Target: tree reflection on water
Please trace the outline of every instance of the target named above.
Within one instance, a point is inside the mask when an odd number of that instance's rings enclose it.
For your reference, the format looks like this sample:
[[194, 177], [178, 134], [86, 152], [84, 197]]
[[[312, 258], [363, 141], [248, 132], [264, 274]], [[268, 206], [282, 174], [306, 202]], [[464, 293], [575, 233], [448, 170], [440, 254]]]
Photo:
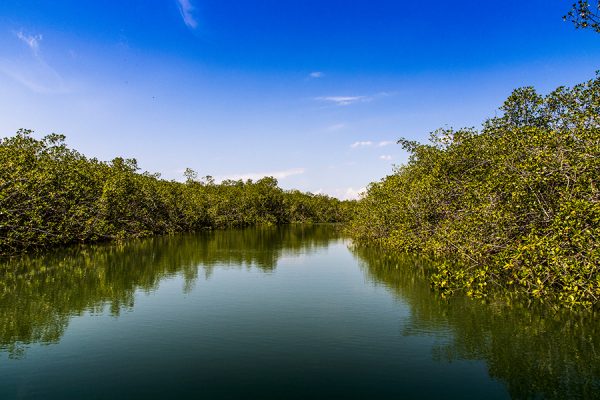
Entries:
[[405, 335], [439, 335], [442, 339], [432, 355], [436, 360], [447, 362], [458, 360], [485, 360], [490, 376], [505, 383], [513, 398], [598, 398], [600, 391], [600, 327], [596, 318], [597, 312], [589, 311], [577, 312], [566, 310], [556, 310], [542, 304], [527, 304], [517, 301], [510, 301], [505, 298], [483, 303], [469, 298], [459, 297], [444, 299], [432, 292], [426, 277], [428, 273], [427, 263], [412, 257], [396, 257], [384, 256], [374, 249], [354, 248], [353, 252], [360, 261], [369, 279], [377, 284], [384, 285], [410, 307], [410, 315], [403, 325]]

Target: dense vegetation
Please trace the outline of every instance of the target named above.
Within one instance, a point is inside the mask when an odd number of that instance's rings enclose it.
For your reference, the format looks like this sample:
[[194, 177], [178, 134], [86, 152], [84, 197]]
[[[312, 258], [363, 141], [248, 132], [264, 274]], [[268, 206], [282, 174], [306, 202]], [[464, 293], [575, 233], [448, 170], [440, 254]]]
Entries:
[[404, 140], [399, 141], [411, 154], [409, 161], [380, 182], [372, 184], [358, 207], [358, 214], [350, 230], [358, 243], [377, 245], [400, 252], [415, 252], [441, 259], [432, 275], [433, 285], [445, 294], [459, 290], [475, 296], [486, 296], [495, 288], [507, 288], [540, 299], [553, 297], [570, 306], [599, 304], [600, 287], [600, 77], [571, 88], [561, 87], [544, 97], [529, 87], [515, 90], [501, 107], [502, 115], [487, 120], [480, 131], [473, 129], [444, 129], [433, 132], [430, 145]]
[[53, 134], [40, 139], [34, 138], [29, 130], [19, 130], [16, 135], [0, 140], [0, 255], [59, 245], [136, 237], [212, 228], [265, 224], [269, 225], [299, 222], [340, 222], [346, 218], [353, 205], [327, 196], [279, 189], [276, 179], [268, 177], [255, 181], [227, 180], [217, 185], [210, 176], [198, 181], [195, 171], [186, 170], [187, 183], [163, 180], [158, 174], [140, 173], [135, 159], [116, 158], [109, 163], [88, 158], [65, 145], [64, 136]]

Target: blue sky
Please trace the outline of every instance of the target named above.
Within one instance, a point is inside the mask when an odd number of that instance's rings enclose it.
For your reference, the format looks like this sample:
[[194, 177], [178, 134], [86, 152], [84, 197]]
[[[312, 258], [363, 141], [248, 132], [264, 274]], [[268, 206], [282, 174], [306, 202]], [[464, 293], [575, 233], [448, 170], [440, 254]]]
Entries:
[[394, 142], [401, 137], [425, 141], [430, 131], [440, 127], [478, 126], [495, 112], [513, 88], [532, 85], [544, 93], [560, 85], [570, 85], [592, 78], [600, 65], [600, 35], [587, 31], [578, 31], [561, 19], [572, 1], [439, 2], [290, 0], [258, 1], [194, 0], [64, 1], [3, 0], [0, 4], [0, 135], [11, 136], [19, 127], [34, 129], [39, 136], [53, 132], [66, 134], [68, 144], [87, 155], [106, 160], [119, 156], [136, 158], [141, 168], [179, 181], [186, 166], [217, 178], [257, 178], [264, 174], [277, 177], [282, 187], [329, 194], [344, 198], [353, 197], [369, 183], [392, 173], [392, 166], [406, 161], [406, 154]]

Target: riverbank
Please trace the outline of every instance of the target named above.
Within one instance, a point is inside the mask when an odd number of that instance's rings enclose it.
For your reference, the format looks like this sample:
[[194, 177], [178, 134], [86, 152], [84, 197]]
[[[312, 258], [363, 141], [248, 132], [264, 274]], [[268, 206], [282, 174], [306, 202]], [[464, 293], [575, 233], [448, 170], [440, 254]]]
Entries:
[[569, 307], [591, 307], [599, 304], [600, 294], [600, 105], [600, 77], [570, 88], [561, 87], [546, 96], [539, 95], [532, 87], [515, 90], [500, 109], [502, 114], [486, 121], [481, 129], [442, 129], [433, 133], [429, 144], [401, 140], [400, 144], [411, 154], [409, 162], [381, 181], [370, 185], [365, 198], [359, 203], [357, 216], [347, 230], [358, 244], [377, 246], [399, 253], [416, 253], [438, 259], [432, 278], [433, 287], [445, 294], [460, 292], [476, 297], [485, 297], [493, 289], [504, 288], [541, 300], [552, 298]]
[[210, 175], [200, 179], [197, 173], [189, 169], [185, 171], [186, 183], [161, 179], [159, 175], [140, 171], [135, 159], [114, 158], [110, 163], [88, 158], [65, 145], [65, 136], [53, 134], [40, 139], [33, 138], [31, 130], [19, 130], [16, 135], [0, 139], [0, 256], [79, 243], [89, 243], [218, 228], [295, 223], [343, 222], [348, 219], [353, 205], [328, 196], [280, 189], [276, 179], [269, 176], [256, 181], [227, 180], [217, 184]]
[[444, 299], [432, 292], [427, 277], [430, 264], [411, 257], [397, 257], [374, 249], [349, 247], [345, 236], [328, 224], [216, 230], [95, 245], [85, 245], [0, 260], [0, 270], [11, 272], [0, 281], [0, 398], [109, 398], [114, 399], [188, 397], [200, 394], [218, 398], [372, 398], [433, 398], [542, 398], [546, 399], [595, 398], [600, 376], [600, 336], [596, 311], [557, 309], [547, 304], [480, 302], [458, 295]]

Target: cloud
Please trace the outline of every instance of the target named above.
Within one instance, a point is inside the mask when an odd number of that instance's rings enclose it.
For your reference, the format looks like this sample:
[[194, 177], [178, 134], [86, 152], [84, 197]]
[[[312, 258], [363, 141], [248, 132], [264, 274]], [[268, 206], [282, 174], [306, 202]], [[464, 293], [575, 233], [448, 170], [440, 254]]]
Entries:
[[325, 74], [323, 72], [319, 71], [314, 71], [309, 74], [309, 78], [316, 79], [324, 77]]
[[351, 145], [352, 148], [365, 147], [371, 146], [380, 147], [384, 147], [395, 143], [392, 141], [385, 141], [375, 142], [368, 140], [370, 141], [357, 141], [352, 144]]
[[27, 35], [25, 34], [21, 31], [15, 33], [17, 37], [29, 47], [35, 55], [38, 55], [39, 49], [39, 45], [43, 37], [42, 35]]
[[337, 188], [332, 190], [326, 191], [320, 189], [314, 194], [326, 194], [330, 196], [335, 197], [341, 200], [356, 200], [361, 199], [364, 195], [366, 191], [366, 187], [363, 187], [356, 189], [352, 187], [345, 188]]
[[305, 172], [305, 168], [293, 168], [291, 169], [276, 171], [268, 172], [254, 173], [236, 174], [228, 176], [218, 177], [220, 178], [216, 179], [220, 181], [229, 179], [234, 180], [244, 180], [244, 181], [249, 179], [256, 180], [269, 176], [273, 177], [277, 179], [284, 179], [291, 176], [303, 174]]
[[319, 101], [326, 102], [339, 106], [345, 106], [357, 103], [364, 102], [372, 101], [372, 97], [366, 96], [324, 96], [314, 98]]
[[392, 159], [392, 156], [390, 155], [383, 155], [379, 156], [379, 159], [383, 160], [388, 161]]
[[372, 141], [357, 141], [352, 144], [351, 145], [352, 148], [365, 147], [374, 145]]
[[341, 96], [322, 96], [314, 98], [315, 100], [323, 102], [327, 102], [339, 106], [345, 106], [358, 103], [364, 103], [372, 101], [376, 99], [392, 96], [396, 94], [395, 92], [380, 92], [373, 95]]
[[28, 35], [21, 31], [14, 32], [15, 36], [31, 50], [31, 55], [28, 57], [17, 59], [4, 58], [0, 59], [0, 72], [34, 92], [46, 94], [51, 93], [67, 93], [69, 89], [60, 74], [46, 62], [40, 53], [40, 44], [42, 39], [42, 35]]
[[329, 126], [325, 128], [325, 131], [330, 132], [332, 132], [340, 130], [346, 127], [347, 126], [343, 123], [338, 123]]
[[345, 190], [345, 191], [343, 200], [357, 200], [363, 197], [366, 191], [366, 188], [364, 187], [357, 189], [355, 189], [351, 187], [350, 187]]
[[43, 62], [31, 66], [19, 65], [4, 60], [0, 60], [0, 72], [11, 78], [36, 93], [44, 94], [61, 93], [67, 93], [69, 91], [62, 78], [56, 71]]
[[178, 5], [180, 13], [184, 22], [189, 28], [194, 29], [197, 27], [198, 23], [194, 17], [193, 12], [195, 8], [192, 4], [190, 0], [177, 0]]

